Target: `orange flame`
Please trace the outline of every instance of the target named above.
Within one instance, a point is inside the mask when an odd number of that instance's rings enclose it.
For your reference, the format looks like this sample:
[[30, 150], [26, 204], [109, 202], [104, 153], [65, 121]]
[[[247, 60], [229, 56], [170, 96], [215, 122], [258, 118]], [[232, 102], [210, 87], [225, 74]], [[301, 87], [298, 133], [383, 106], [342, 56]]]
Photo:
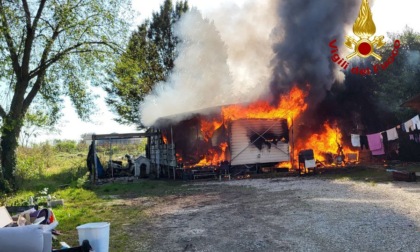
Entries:
[[228, 142], [223, 142], [217, 147], [219, 148], [212, 148], [208, 150], [204, 158], [199, 161], [195, 166], [204, 166], [219, 165], [220, 163], [221, 162], [226, 160], [226, 151], [228, 146]]
[[[202, 137], [205, 142], [210, 142], [214, 132], [222, 126], [224, 122], [227, 122], [240, 119], [252, 118], [265, 119], [287, 119], [290, 126], [293, 117], [297, 117], [301, 113], [307, 109], [307, 105], [305, 102], [305, 98], [308, 94], [297, 87], [293, 87], [289, 94], [281, 96], [277, 106], [272, 106], [268, 101], [259, 101], [246, 105], [231, 105], [222, 107], [221, 115], [221, 119], [213, 119], [212, 121], [202, 118], [200, 120], [200, 128]], [[228, 148], [228, 142], [224, 142], [217, 146], [208, 149], [205, 155], [195, 166], [216, 165], [223, 161], [227, 160], [226, 151]]]
[[209, 141], [209, 140], [213, 135], [214, 131], [220, 127], [223, 123], [222, 121], [215, 120], [211, 121], [207, 121], [203, 119], [200, 121], [201, 125], [201, 130], [203, 137], [205, 141]]
[[297, 158], [297, 152], [304, 149], [313, 149], [314, 153], [315, 159], [322, 162], [327, 161], [325, 155], [328, 154], [332, 158], [337, 158], [340, 154], [344, 159], [344, 155], [350, 153], [358, 153], [353, 151], [347, 147], [343, 147], [343, 135], [337, 125], [331, 126], [329, 123], [325, 122], [323, 132], [319, 133], [312, 134], [308, 139], [299, 139], [296, 141], [295, 154]]
[[182, 156], [178, 153], [175, 154], [176, 158], [176, 159], [178, 163], [182, 163], [183, 161], [183, 160]]
[[304, 100], [307, 95], [307, 93], [297, 87], [293, 87], [289, 94], [281, 96], [277, 107], [271, 106], [268, 102], [264, 101], [258, 101], [247, 106], [235, 105], [228, 106], [222, 108], [222, 113], [223, 117], [226, 121], [231, 120], [244, 119], [248, 118], [269, 119], [279, 119], [286, 118], [290, 126], [292, 118], [297, 116], [301, 113], [307, 109], [307, 105]]
[[[228, 148], [228, 138], [220, 142], [219, 136], [212, 140], [214, 133], [226, 125], [228, 122], [240, 119], [287, 119], [290, 127], [292, 119], [296, 118], [308, 108], [305, 99], [308, 93], [294, 86], [289, 94], [281, 96], [277, 106], [272, 106], [268, 101], [259, 101], [246, 105], [232, 105], [222, 107], [220, 116], [213, 119], [200, 118], [200, 122], [201, 140], [206, 143], [202, 146], [207, 146], [198, 163], [190, 164], [185, 167], [218, 165], [223, 161], [229, 161]], [[331, 125], [325, 122], [322, 132], [313, 134], [307, 139], [295, 139], [294, 150], [295, 161], [299, 151], [305, 149], [314, 149], [315, 159], [322, 162], [326, 161], [325, 153], [335, 157], [339, 155], [343, 156], [348, 153], [355, 153], [350, 149], [343, 146], [343, 135], [336, 124]], [[275, 167], [293, 168], [292, 162], [284, 162], [279, 164]], [[181, 155], [177, 154], [177, 160], [182, 160]]]

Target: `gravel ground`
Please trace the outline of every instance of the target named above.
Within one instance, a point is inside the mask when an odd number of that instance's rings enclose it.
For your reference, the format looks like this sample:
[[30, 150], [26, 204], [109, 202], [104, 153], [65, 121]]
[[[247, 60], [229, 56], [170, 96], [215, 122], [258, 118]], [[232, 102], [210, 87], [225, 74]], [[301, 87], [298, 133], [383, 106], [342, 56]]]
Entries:
[[202, 193], [186, 196], [169, 196], [149, 209], [149, 214], [153, 217], [152, 221], [135, 231], [142, 237], [151, 237], [138, 251], [351, 251], [420, 251], [420, 183], [395, 182], [391, 183], [378, 183], [329, 180], [293, 177], [287, 178], [244, 180], [222, 182], [208, 182], [186, 184], [186, 190], [198, 190]]

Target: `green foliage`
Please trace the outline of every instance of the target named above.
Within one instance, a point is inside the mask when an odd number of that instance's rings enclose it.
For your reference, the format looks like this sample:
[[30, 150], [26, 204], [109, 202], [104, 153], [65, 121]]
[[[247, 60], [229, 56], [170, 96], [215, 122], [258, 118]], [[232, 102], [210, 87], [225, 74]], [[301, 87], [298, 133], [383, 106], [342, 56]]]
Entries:
[[23, 189], [36, 190], [40, 191], [44, 188], [48, 188], [53, 191], [63, 185], [69, 185], [73, 183], [77, 183], [78, 178], [82, 177], [87, 172], [86, 161], [87, 148], [83, 149], [83, 154], [76, 153], [77, 149], [81, 148], [72, 141], [62, 141], [64, 144], [59, 145], [60, 147], [50, 145], [48, 142], [32, 146], [31, 148], [23, 147], [19, 147], [17, 153], [18, 158], [17, 161], [18, 165], [15, 174], [18, 185]]
[[[0, 52], [1, 66], [1, 79], [3, 88], [26, 87], [18, 80], [22, 79], [18, 74], [29, 80], [27, 92], [32, 90], [41, 93], [34, 101], [44, 111], [49, 111], [52, 117], [59, 108], [56, 104], [62, 102], [61, 95], [68, 95], [80, 116], [84, 118], [92, 105], [92, 96], [88, 91], [87, 83], [91, 82], [96, 85], [102, 81], [100, 72], [108, 67], [119, 47], [126, 38], [129, 26], [130, 15], [128, 11], [130, 6], [129, 1], [73, 0], [58, 3], [42, 0], [40, 1], [21, 1], [17, 2], [5, 1], [0, 7], [2, 16], [3, 28], [0, 37], [0, 44], [4, 50]], [[32, 103], [28, 94], [25, 98], [27, 103]], [[15, 68], [18, 64], [21, 68], [20, 72]], [[27, 18], [31, 20], [28, 28]], [[9, 43], [8, 36], [14, 41]], [[29, 11], [25, 10], [27, 3]], [[43, 106], [44, 102], [50, 106]]]
[[55, 140], [54, 143], [54, 147], [57, 151], [61, 152], [65, 152], [70, 153], [76, 151], [77, 147], [77, 145], [76, 141], [70, 140]]
[[[398, 55], [395, 57], [395, 61], [385, 70], [380, 72], [372, 77], [376, 87], [374, 94], [379, 103], [389, 111], [395, 114], [400, 121], [404, 121], [414, 114], [410, 109], [399, 106], [404, 102], [420, 92], [420, 33], [416, 32], [409, 28], [407, 28], [401, 33], [395, 34], [391, 34], [392, 41], [385, 46], [382, 50], [380, 54], [387, 58], [391, 55], [394, 48], [394, 42], [396, 39], [400, 40], [401, 44]], [[385, 57], [382, 61], [387, 61]]]
[[49, 116], [46, 112], [41, 109], [36, 109], [33, 111], [31, 110], [26, 113], [24, 120], [24, 122], [20, 136], [20, 145], [24, 145], [26, 148], [29, 144], [29, 140], [32, 138], [36, 138], [40, 133], [47, 131], [54, 131], [54, 125], [57, 118]]
[[99, 145], [96, 146], [96, 150], [98, 155], [101, 160], [101, 162], [107, 162], [109, 158], [110, 154], [112, 157], [112, 159], [120, 159], [125, 156], [124, 155], [128, 154], [134, 156], [145, 155], [145, 151], [147, 140], [143, 139], [139, 141], [134, 143], [130, 143], [119, 144], [115, 143], [115, 142], [111, 144], [111, 149], [109, 143], [106, 143]]
[[54, 123], [60, 115], [59, 111], [63, 103], [62, 96], [68, 96], [82, 119], [88, 119], [89, 113], [94, 107], [93, 98], [95, 97], [89, 90], [89, 84], [98, 85], [103, 82], [104, 71], [109, 68], [118, 52], [122, 50], [120, 46], [128, 34], [130, 15], [130, 0], [85, 0], [49, 1], [45, 0], [33, 1], [21, 0], [23, 1], [0, 1], [0, 89], [2, 94], [7, 94], [0, 104], [2, 151], [1, 165], [2, 171], [0, 181], [7, 180], [12, 187], [16, 186], [13, 173], [16, 167], [16, 157], [17, 139], [20, 135], [26, 113], [32, 109], [36, 111], [42, 111], [42, 115], [37, 115], [38, 119], [50, 119]]
[[46, 167], [44, 158], [38, 159], [39, 155], [35, 156], [23, 156], [22, 158], [18, 159], [17, 170], [16, 176], [19, 178], [29, 180], [33, 178], [41, 177], [42, 179], [43, 175], [43, 172]]
[[117, 121], [123, 123], [130, 124], [134, 123], [140, 125], [138, 105], [148, 93], [150, 93], [154, 85], [160, 81], [164, 81], [171, 69], [173, 68], [176, 55], [177, 38], [173, 34], [173, 24], [178, 21], [182, 14], [188, 10], [188, 5], [187, 1], [181, 1], [176, 3], [174, 8], [171, 0], [165, 0], [159, 11], [154, 13], [151, 20], [146, 20], [143, 24], [139, 25], [137, 30], [132, 33], [126, 50], [116, 62], [114, 68], [109, 73], [108, 85], [105, 89], [108, 94], [107, 103], [118, 115]]
[[76, 187], [78, 188], [82, 188], [89, 189], [91, 185], [90, 177], [89, 173], [86, 173], [84, 176], [77, 179]]

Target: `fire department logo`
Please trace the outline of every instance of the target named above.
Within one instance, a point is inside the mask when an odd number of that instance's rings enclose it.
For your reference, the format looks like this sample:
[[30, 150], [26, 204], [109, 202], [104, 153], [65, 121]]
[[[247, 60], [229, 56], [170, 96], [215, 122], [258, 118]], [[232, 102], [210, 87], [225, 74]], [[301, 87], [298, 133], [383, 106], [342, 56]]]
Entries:
[[367, 57], [372, 56], [380, 61], [382, 58], [379, 54], [375, 53], [374, 49], [378, 49], [385, 45], [384, 36], [373, 36], [376, 32], [376, 27], [372, 17], [372, 15], [368, 0], [362, 0], [362, 3], [359, 12], [358, 16], [353, 26], [353, 33], [359, 38], [357, 39], [351, 36], [345, 36], [345, 46], [354, 51], [345, 57], [349, 60], [357, 55], [358, 56], [364, 58], [369, 58]]

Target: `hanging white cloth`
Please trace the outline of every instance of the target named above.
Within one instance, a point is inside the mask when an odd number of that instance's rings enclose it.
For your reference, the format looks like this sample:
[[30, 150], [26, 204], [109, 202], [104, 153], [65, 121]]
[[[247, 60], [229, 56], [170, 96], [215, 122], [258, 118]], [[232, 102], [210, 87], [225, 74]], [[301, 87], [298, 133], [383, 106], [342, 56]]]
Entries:
[[355, 134], [351, 134], [351, 142], [353, 147], [361, 147], [360, 140], [360, 135]]
[[405, 130], [408, 132], [412, 131], [416, 128], [415, 127], [413, 123], [413, 120], [412, 119], [408, 120], [408, 121], [404, 123]]
[[398, 139], [398, 134], [396, 129], [395, 127], [386, 131], [387, 135], [388, 141], [390, 141]]
[[414, 127], [416, 127], [419, 131], [420, 129], [420, 119], [419, 115], [417, 115], [411, 119], [413, 123]]

